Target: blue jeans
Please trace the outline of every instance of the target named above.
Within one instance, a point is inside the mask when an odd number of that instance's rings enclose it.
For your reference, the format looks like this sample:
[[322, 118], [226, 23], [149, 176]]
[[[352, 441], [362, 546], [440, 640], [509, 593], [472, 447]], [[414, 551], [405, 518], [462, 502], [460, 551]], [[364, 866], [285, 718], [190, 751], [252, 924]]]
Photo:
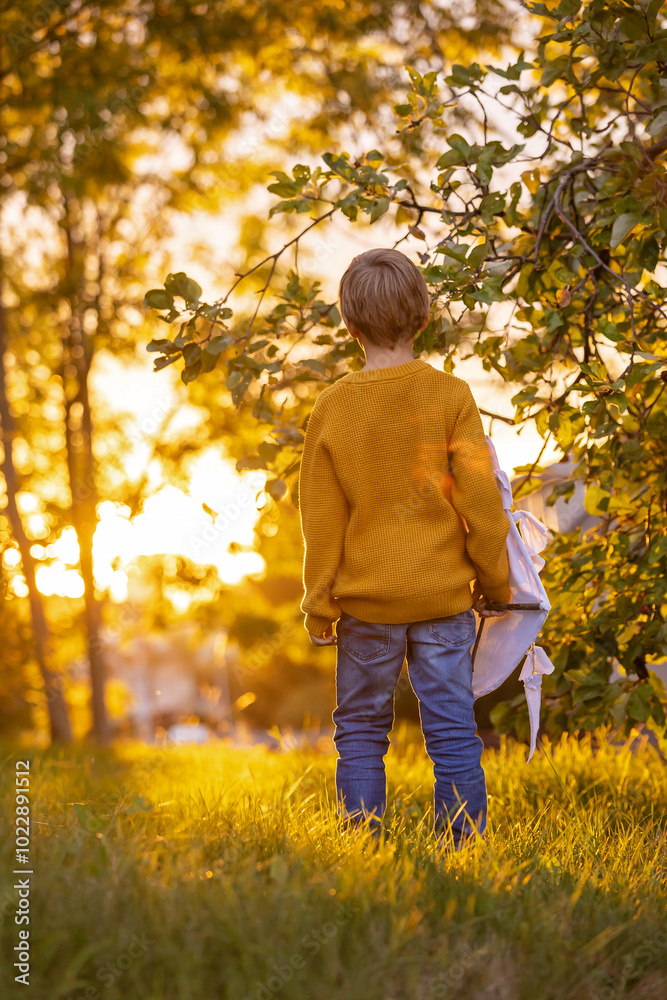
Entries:
[[377, 830], [386, 807], [386, 781], [384, 760], [394, 719], [394, 692], [407, 653], [410, 682], [419, 701], [420, 718], [427, 752], [433, 763], [435, 779], [434, 798], [435, 832], [445, 836], [450, 823], [455, 847], [460, 847], [464, 838], [476, 833], [483, 834], [487, 818], [487, 795], [484, 771], [481, 766], [482, 739], [477, 735], [474, 708], [471, 649], [476, 635], [476, 619], [472, 608], [452, 616], [404, 624], [376, 624], [364, 622], [344, 612], [337, 624], [337, 705], [333, 718], [336, 727], [334, 739], [339, 756], [336, 772], [337, 799], [341, 813], [353, 821], [366, 821]]

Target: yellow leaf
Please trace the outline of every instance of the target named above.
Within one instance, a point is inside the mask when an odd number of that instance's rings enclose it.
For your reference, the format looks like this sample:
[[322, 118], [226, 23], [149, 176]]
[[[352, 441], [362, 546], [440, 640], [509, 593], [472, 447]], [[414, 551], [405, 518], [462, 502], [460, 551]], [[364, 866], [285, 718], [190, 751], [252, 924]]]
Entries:
[[596, 484], [592, 484], [588, 489], [585, 495], [584, 501], [584, 505], [586, 512], [594, 516], [598, 516], [605, 513], [605, 509], [601, 508], [600, 504], [606, 497], [607, 501], [610, 497], [610, 493]]
[[535, 194], [539, 188], [541, 181], [540, 172], [538, 168], [525, 171], [521, 174], [521, 178], [531, 194]]

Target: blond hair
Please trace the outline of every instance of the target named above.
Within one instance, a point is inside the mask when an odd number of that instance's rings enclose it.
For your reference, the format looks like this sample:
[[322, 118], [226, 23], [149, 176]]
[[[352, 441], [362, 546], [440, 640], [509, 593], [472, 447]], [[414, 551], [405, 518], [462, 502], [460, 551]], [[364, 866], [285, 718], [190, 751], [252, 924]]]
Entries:
[[421, 272], [402, 252], [393, 249], [377, 248], [363, 253], [354, 258], [342, 277], [339, 286], [340, 311], [344, 321], [348, 320], [371, 342], [379, 346], [388, 346], [412, 340], [421, 327], [428, 312], [430, 303], [427, 286]]

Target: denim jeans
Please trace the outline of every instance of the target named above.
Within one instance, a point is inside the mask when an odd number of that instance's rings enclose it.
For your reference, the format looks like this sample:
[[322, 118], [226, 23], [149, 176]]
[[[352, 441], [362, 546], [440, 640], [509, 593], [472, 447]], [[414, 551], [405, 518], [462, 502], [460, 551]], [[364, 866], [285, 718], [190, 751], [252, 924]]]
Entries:
[[347, 818], [357, 822], [369, 819], [369, 825], [378, 829], [386, 807], [386, 782], [384, 757], [389, 747], [389, 733], [393, 726], [395, 688], [407, 653], [409, 677], [419, 703], [420, 718], [427, 752], [433, 763], [435, 779], [434, 798], [435, 832], [446, 837], [450, 822], [454, 845], [457, 849], [468, 836], [485, 831], [487, 816], [487, 795], [484, 771], [481, 766], [482, 739], [477, 735], [474, 708], [471, 648], [475, 640], [476, 620], [472, 608], [452, 616], [403, 624], [375, 624], [362, 621], [344, 612], [337, 624], [337, 664], [336, 671], [337, 705], [333, 718], [336, 727], [334, 739], [339, 756], [336, 772], [336, 786], [339, 809]]

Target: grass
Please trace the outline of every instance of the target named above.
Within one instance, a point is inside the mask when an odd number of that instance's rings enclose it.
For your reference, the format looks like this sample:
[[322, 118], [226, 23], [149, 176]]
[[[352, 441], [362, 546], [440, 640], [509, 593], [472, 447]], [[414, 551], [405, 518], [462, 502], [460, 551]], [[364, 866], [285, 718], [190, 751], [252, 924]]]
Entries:
[[483, 752], [490, 801], [487, 842], [455, 855], [435, 852], [431, 831], [431, 768], [418, 741], [405, 729], [389, 752], [388, 838], [377, 846], [365, 835], [345, 836], [334, 817], [334, 754], [296, 750], [278, 754], [259, 747], [243, 750], [224, 744], [156, 750], [129, 743], [110, 750], [58, 749], [31, 752], [32, 816], [31, 986], [14, 984], [15, 907], [13, 830], [7, 822], [14, 809], [14, 761], [28, 753], [4, 751], [1, 777], [5, 831], [0, 848], [2, 999], [59, 1000], [343, 1000], [432, 1000], [455, 997], [465, 1000], [637, 1000], [667, 996], [666, 848], [667, 842], [667, 772], [657, 753], [646, 744], [635, 752], [607, 744], [605, 730], [596, 731], [597, 751], [589, 738], [545, 742], [527, 765], [525, 747], [504, 739], [500, 750]]

